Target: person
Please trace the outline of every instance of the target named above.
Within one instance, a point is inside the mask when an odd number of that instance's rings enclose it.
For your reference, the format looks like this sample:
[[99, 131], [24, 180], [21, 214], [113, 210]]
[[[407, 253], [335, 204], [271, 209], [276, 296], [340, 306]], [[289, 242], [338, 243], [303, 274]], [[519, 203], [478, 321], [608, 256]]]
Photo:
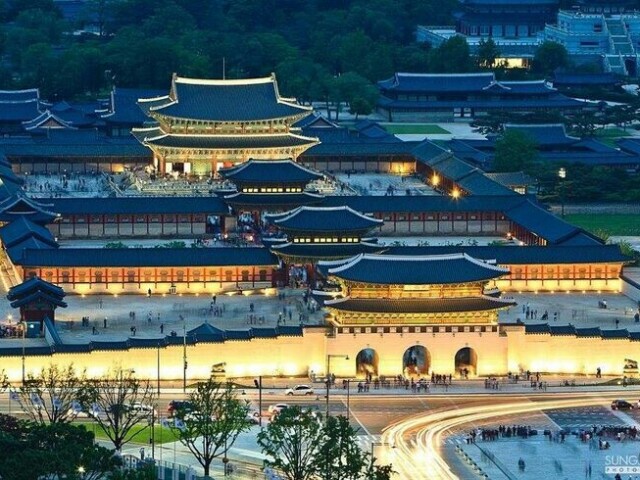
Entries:
[[140, 450], [140, 460], [143, 461], [144, 461], [145, 457], [145, 451], [144, 447], [141, 447]]
[[525, 470], [525, 462], [521, 457], [518, 461], [518, 467], [520, 472], [524, 472]]
[[215, 306], [217, 298], [217, 297], [214, 293], [214, 295], [212, 295], [212, 301]]
[[164, 324], [161, 324], [160, 327], [160, 333], [163, 334], [164, 332]]
[[148, 297], [151, 297], [152, 292], [150, 288], [149, 287], [147, 294]]
[[108, 321], [107, 317], [104, 317], [103, 322], [103, 328], [105, 328], [106, 330], [107, 326], [107, 321]]
[[96, 335], [96, 328], [94, 325], [92, 328], [92, 334], [95, 335]]
[[102, 298], [99, 298], [99, 308], [102, 309], [103, 307], [103, 302]]

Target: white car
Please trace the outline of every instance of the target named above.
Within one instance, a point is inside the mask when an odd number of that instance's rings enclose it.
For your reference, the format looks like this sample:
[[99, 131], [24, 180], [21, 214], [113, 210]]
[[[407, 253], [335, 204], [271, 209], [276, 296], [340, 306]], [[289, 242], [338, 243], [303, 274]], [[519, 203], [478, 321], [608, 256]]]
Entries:
[[288, 404], [280, 403], [278, 404], [270, 405], [268, 408], [268, 412], [272, 414], [277, 414], [286, 409], [290, 407], [289, 406]]
[[260, 413], [256, 411], [250, 411], [249, 413], [248, 411], [246, 418], [249, 423], [255, 425], [259, 424], [260, 418]]
[[146, 413], [146, 414], [151, 416], [152, 414], [157, 417], [158, 415], [157, 411], [155, 410], [153, 406], [140, 403], [137, 402], [130, 405], [129, 409], [138, 413], [142, 414]]
[[88, 411], [82, 410], [78, 410], [71, 408], [67, 411], [67, 416], [72, 419], [79, 418], [95, 418], [99, 416], [99, 412], [95, 410], [91, 409]]
[[285, 389], [285, 394], [290, 396], [297, 395], [313, 395], [314, 393], [314, 389], [307, 385], [295, 385], [294, 387]]

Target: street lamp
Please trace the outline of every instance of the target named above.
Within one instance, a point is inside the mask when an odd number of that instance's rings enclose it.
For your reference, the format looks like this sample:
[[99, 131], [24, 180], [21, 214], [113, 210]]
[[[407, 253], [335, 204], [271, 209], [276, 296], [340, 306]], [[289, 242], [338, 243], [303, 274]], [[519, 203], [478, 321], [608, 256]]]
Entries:
[[25, 386], [26, 370], [26, 362], [25, 358], [26, 344], [26, 330], [27, 324], [25, 320], [21, 320], [22, 326], [22, 385]]
[[326, 413], [325, 422], [329, 415], [329, 403], [330, 395], [331, 373], [331, 358], [341, 358], [345, 360], [349, 360], [349, 355], [331, 354], [327, 354], [326, 377]]
[[183, 392], [186, 393], [187, 377], [187, 368], [188, 364], [187, 359], [186, 333], [186, 319], [183, 315], [182, 319], [183, 321]]
[[564, 218], [564, 209], [565, 183], [567, 172], [565, 168], [561, 167], [558, 171], [558, 176], [560, 179], [560, 189], [561, 211], [561, 217]]

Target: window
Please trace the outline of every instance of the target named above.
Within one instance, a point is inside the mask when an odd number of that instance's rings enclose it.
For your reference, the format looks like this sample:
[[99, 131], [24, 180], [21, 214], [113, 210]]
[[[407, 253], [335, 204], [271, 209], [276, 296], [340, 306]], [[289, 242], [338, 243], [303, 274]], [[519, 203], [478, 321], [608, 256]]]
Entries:
[[249, 270], [242, 270], [241, 273], [241, 278], [243, 282], [248, 282], [249, 280]]
[[263, 282], [267, 281], [267, 270], [263, 269], [262, 269], [260, 270], [259, 271], [259, 281]]

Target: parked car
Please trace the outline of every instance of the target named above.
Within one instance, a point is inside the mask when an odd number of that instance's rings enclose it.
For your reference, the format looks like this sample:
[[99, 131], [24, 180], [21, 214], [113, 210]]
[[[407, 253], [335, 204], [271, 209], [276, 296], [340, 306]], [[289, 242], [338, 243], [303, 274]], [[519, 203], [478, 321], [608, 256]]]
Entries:
[[619, 400], [614, 400], [611, 405], [612, 410], [630, 410], [634, 409], [634, 405], [627, 401], [618, 399]]
[[169, 403], [168, 408], [168, 413], [169, 417], [173, 417], [177, 415], [179, 416], [183, 416], [188, 413], [194, 410], [194, 406], [191, 402], [180, 400], [174, 400]]
[[270, 405], [268, 408], [268, 412], [272, 414], [277, 414], [286, 409], [289, 408], [289, 404], [280, 403], [278, 404]]
[[285, 389], [285, 394], [290, 396], [297, 395], [313, 395], [314, 393], [314, 389], [307, 385], [295, 385], [294, 387]]

